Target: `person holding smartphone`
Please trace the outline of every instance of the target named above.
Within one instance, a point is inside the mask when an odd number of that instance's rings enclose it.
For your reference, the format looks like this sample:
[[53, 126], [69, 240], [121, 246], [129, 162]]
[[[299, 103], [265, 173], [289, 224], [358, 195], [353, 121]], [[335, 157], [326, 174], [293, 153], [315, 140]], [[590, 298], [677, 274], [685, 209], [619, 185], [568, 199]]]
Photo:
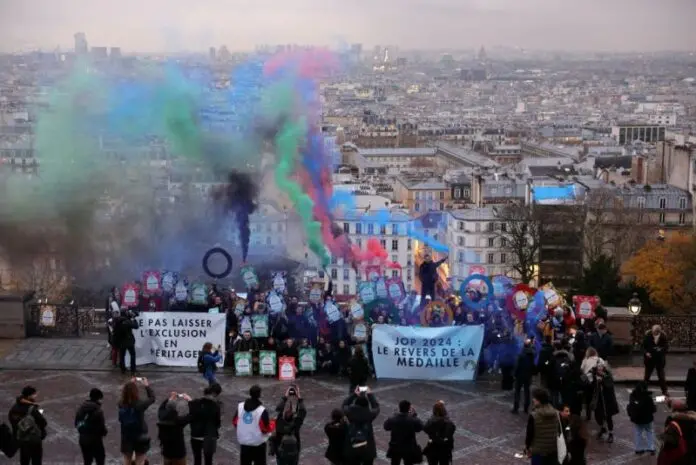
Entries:
[[343, 404], [344, 413], [348, 422], [346, 447], [344, 451], [345, 463], [356, 465], [372, 465], [377, 456], [372, 422], [379, 416], [380, 406], [375, 396], [370, 392], [369, 388], [363, 386], [355, 389], [354, 393], [345, 400]]
[[277, 465], [298, 465], [301, 447], [300, 434], [300, 430], [306, 417], [307, 412], [298, 386], [292, 384], [287, 390], [276, 409], [279, 415], [276, 421], [276, 427], [275, 432], [269, 441], [270, 451], [270, 455], [276, 455]]
[[[155, 395], [146, 378], [133, 378], [123, 386], [118, 406], [119, 419], [121, 434], [121, 452], [123, 456], [124, 465], [131, 465], [135, 456], [134, 465], [144, 465], [151, 441], [149, 435], [147, 424], [144, 417], [146, 411], [156, 400]], [[147, 398], [141, 400], [138, 387], [139, 383], [144, 386]]]
[[215, 375], [217, 368], [217, 364], [222, 360], [221, 347], [219, 344], [213, 351], [213, 344], [209, 342], [206, 342], [203, 347], [199, 355], [198, 362], [197, 362], [199, 371], [208, 382], [210, 387], [211, 385], [218, 384]]
[[8, 414], [8, 418], [16, 441], [19, 449], [20, 464], [25, 465], [41, 465], [43, 453], [42, 442], [46, 436], [47, 421], [43, 415], [43, 411], [39, 406], [37, 402], [38, 393], [37, 389], [31, 386], [25, 386]]
[[384, 424], [384, 430], [391, 433], [387, 455], [391, 460], [391, 465], [399, 465], [403, 462], [404, 465], [410, 465], [422, 462], [422, 452], [415, 436], [423, 430], [423, 423], [417, 416], [416, 411], [408, 400], [402, 400], [399, 404], [399, 412], [386, 420]]

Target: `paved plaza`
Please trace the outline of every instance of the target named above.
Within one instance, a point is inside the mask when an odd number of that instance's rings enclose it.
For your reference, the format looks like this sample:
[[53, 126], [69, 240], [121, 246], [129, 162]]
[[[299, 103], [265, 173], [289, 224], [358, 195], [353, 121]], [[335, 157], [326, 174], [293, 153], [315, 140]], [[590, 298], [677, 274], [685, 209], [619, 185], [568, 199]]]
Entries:
[[[375, 422], [375, 431], [379, 453], [378, 464], [388, 464], [385, 455], [389, 438], [382, 428], [383, 420], [396, 411], [399, 400], [410, 399], [422, 418], [427, 418], [432, 404], [439, 399], [445, 401], [451, 417], [457, 426], [454, 464], [506, 465], [526, 462], [513, 457], [523, 446], [526, 415], [513, 416], [510, 412], [511, 394], [499, 391], [497, 383], [482, 381], [470, 383], [376, 381], [371, 384], [381, 405], [381, 414]], [[105, 392], [104, 406], [109, 432], [106, 441], [109, 464], [118, 464], [119, 432], [116, 411], [119, 388], [125, 379], [120, 373], [100, 371], [35, 371], [5, 370], [0, 373], [0, 391], [4, 411], [8, 410], [13, 400], [24, 385], [30, 384], [38, 388], [42, 405], [49, 424], [49, 432], [45, 444], [45, 465], [73, 465], [80, 462], [76, 431], [73, 425], [75, 409], [86, 396], [90, 388], [97, 386]], [[301, 463], [310, 465], [327, 463], [323, 456], [327, 444], [323, 430], [332, 409], [338, 406], [346, 395], [347, 387], [343, 380], [323, 377], [302, 377], [297, 381], [308, 407], [308, 416], [301, 433], [303, 447]], [[234, 406], [244, 398], [250, 386], [256, 382], [263, 387], [263, 398], [268, 406], [274, 406], [288, 384], [269, 378], [237, 378], [223, 375], [220, 379], [224, 389], [223, 400], [225, 407], [222, 434], [216, 464], [237, 464], [238, 448], [231, 423]], [[632, 451], [630, 422], [624, 414], [616, 418], [617, 441], [612, 445], [591, 441], [587, 461], [593, 465], [608, 464], [652, 464], [649, 457], [637, 458]], [[156, 412], [159, 404], [172, 390], [197, 395], [206, 383], [194, 373], [153, 373], [148, 376], [159, 400], [147, 414], [152, 436], [156, 437]], [[629, 393], [622, 387], [617, 390], [620, 404], [625, 405]], [[660, 406], [659, 423], [665, 418], [664, 406]], [[153, 441], [153, 454], [157, 453], [158, 441]], [[425, 437], [420, 435], [419, 441], [425, 446]], [[157, 457], [152, 463], [161, 463]]]

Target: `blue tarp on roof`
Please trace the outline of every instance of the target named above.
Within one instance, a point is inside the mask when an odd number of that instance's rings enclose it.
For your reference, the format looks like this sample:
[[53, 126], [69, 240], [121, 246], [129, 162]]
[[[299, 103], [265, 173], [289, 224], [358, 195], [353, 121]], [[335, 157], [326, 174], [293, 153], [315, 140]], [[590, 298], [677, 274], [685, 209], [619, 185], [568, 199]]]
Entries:
[[541, 186], [533, 188], [533, 198], [535, 202], [544, 202], [560, 200], [574, 200], [576, 197], [576, 188], [574, 184], [573, 185], [561, 186]]

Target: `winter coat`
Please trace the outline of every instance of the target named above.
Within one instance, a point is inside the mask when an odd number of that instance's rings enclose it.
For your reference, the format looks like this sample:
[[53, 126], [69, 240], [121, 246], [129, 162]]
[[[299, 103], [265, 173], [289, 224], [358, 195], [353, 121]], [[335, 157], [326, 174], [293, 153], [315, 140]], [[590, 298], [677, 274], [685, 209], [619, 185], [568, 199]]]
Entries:
[[[365, 428], [367, 432], [367, 452], [363, 459], [369, 460], [370, 459], [374, 460], [377, 456], [376, 446], [372, 422], [379, 416], [380, 410], [379, 404], [373, 394], [367, 394], [367, 398], [369, 403], [369, 407], [364, 407], [354, 404], [358, 396], [354, 395], [349, 396], [343, 403], [343, 407], [346, 418], [350, 424], [361, 426]], [[344, 453], [345, 457], [351, 456], [352, 452], [348, 439], [345, 444]]]
[[[307, 413], [303, 399], [298, 399], [296, 411], [289, 420], [284, 417], [282, 413], [277, 417], [275, 429], [275, 434], [269, 439], [269, 445], [272, 452], [277, 454], [283, 435], [293, 434], [296, 438], [298, 451], [301, 450], [300, 430], [306, 417]], [[281, 411], [284, 410], [286, 399], [282, 402]]]
[[514, 375], [517, 380], [521, 382], [526, 382], [531, 380], [534, 375], [536, 370], [535, 363], [535, 352], [533, 346], [525, 346], [518, 356], [515, 368]]
[[[666, 336], [664, 333], [660, 333], [656, 342], [651, 332], [647, 332], [643, 340], [644, 360], [645, 365], [650, 365], [658, 367], [664, 367], [666, 362], [666, 357], [668, 350], [668, 341]], [[647, 357], [649, 353], [651, 357]]]
[[440, 461], [452, 459], [452, 453], [454, 446], [454, 435], [456, 427], [449, 418], [437, 417], [433, 416], [425, 424], [423, 430], [428, 436], [429, 440], [424, 450], [424, 455], [433, 461], [440, 458]]
[[652, 423], [654, 419], [654, 415], [656, 411], [656, 406], [653, 400], [651, 392], [646, 390], [641, 391], [636, 388], [631, 393], [629, 397], [629, 403], [627, 407], [627, 413], [632, 423], [640, 425], [646, 425]]
[[603, 335], [596, 333], [593, 334], [590, 339], [590, 346], [596, 349], [600, 358], [607, 360], [609, 356], [613, 354], [613, 339], [612, 335], [607, 332]]
[[369, 364], [366, 358], [362, 357], [357, 357], [353, 356], [350, 360], [348, 364], [349, 379], [351, 384], [357, 386], [366, 384], [370, 374]]
[[221, 403], [215, 396], [206, 396], [189, 402], [190, 425], [191, 439], [219, 438], [219, 429], [221, 425]]
[[11, 408], [8, 414], [8, 419], [14, 435], [16, 438], [17, 432], [17, 426], [21, 419], [25, 417], [28, 413], [30, 408], [34, 407], [32, 414], [37, 425], [41, 431], [41, 436], [43, 440], [46, 436], [47, 421], [41, 412], [38, 404], [34, 403], [27, 399], [21, 397], [17, 397], [16, 402]]
[[342, 464], [344, 457], [344, 450], [347, 439], [347, 424], [342, 421], [340, 422], [334, 422], [326, 424], [324, 428], [324, 431], [328, 439], [328, 446], [325, 454], [325, 458], [334, 464]]
[[186, 457], [186, 442], [184, 439], [184, 429], [190, 421], [191, 417], [190, 413], [181, 417], [177, 411], [176, 402], [168, 399], [161, 404], [158, 413], [158, 437], [160, 442], [162, 457], [168, 459], [181, 459]]
[[685, 385], [685, 391], [687, 403], [688, 410], [692, 411], [696, 411], [696, 368], [693, 367], [688, 370]]
[[414, 446], [417, 445], [416, 434], [424, 429], [422, 421], [415, 416], [405, 413], [397, 413], [385, 421], [384, 425], [384, 430], [390, 432], [390, 438], [387, 457], [401, 457], [405, 459], [411, 459], [415, 454]]
[[114, 332], [112, 336], [112, 344], [118, 348], [125, 348], [134, 347], [135, 343], [135, 339], [132, 331], [139, 328], [137, 320], [123, 316], [114, 319]]
[[[675, 463], [671, 463], [668, 465], [693, 465], [696, 461], [696, 412], [692, 411], [673, 413], [666, 418], [665, 425], [665, 429], [662, 435], [663, 443], [663, 450], [667, 450], [672, 449], [678, 445], [680, 438], [679, 434], [675, 427], [669, 423], [675, 422], [679, 425], [683, 437], [686, 441], [687, 453], [682, 459]], [[658, 463], [661, 463], [659, 456]]]
[[78, 429], [80, 439], [84, 441], [100, 441], [103, 437], [107, 435], [107, 431], [104, 414], [102, 408], [101, 403], [90, 400], [86, 400], [78, 409], [75, 416], [75, 428], [79, 423], [84, 422], [84, 426]]
[[595, 376], [595, 385], [593, 402], [596, 402], [594, 411], [596, 416], [601, 418], [604, 413], [604, 418], [616, 416], [620, 411], [615, 391], [613, 376], [606, 370], [601, 378]]

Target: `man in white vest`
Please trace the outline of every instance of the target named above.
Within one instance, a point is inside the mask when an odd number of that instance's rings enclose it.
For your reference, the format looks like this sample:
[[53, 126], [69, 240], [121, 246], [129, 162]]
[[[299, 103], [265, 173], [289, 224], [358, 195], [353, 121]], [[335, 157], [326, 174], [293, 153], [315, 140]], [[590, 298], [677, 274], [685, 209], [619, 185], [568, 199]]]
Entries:
[[270, 419], [268, 412], [262, 404], [260, 399], [261, 395], [261, 388], [257, 385], [253, 385], [249, 391], [250, 397], [243, 402], [239, 403], [237, 410], [233, 419], [233, 424], [237, 430], [237, 438], [240, 445], [240, 465], [266, 465], [266, 443], [275, 429], [275, 421]]

